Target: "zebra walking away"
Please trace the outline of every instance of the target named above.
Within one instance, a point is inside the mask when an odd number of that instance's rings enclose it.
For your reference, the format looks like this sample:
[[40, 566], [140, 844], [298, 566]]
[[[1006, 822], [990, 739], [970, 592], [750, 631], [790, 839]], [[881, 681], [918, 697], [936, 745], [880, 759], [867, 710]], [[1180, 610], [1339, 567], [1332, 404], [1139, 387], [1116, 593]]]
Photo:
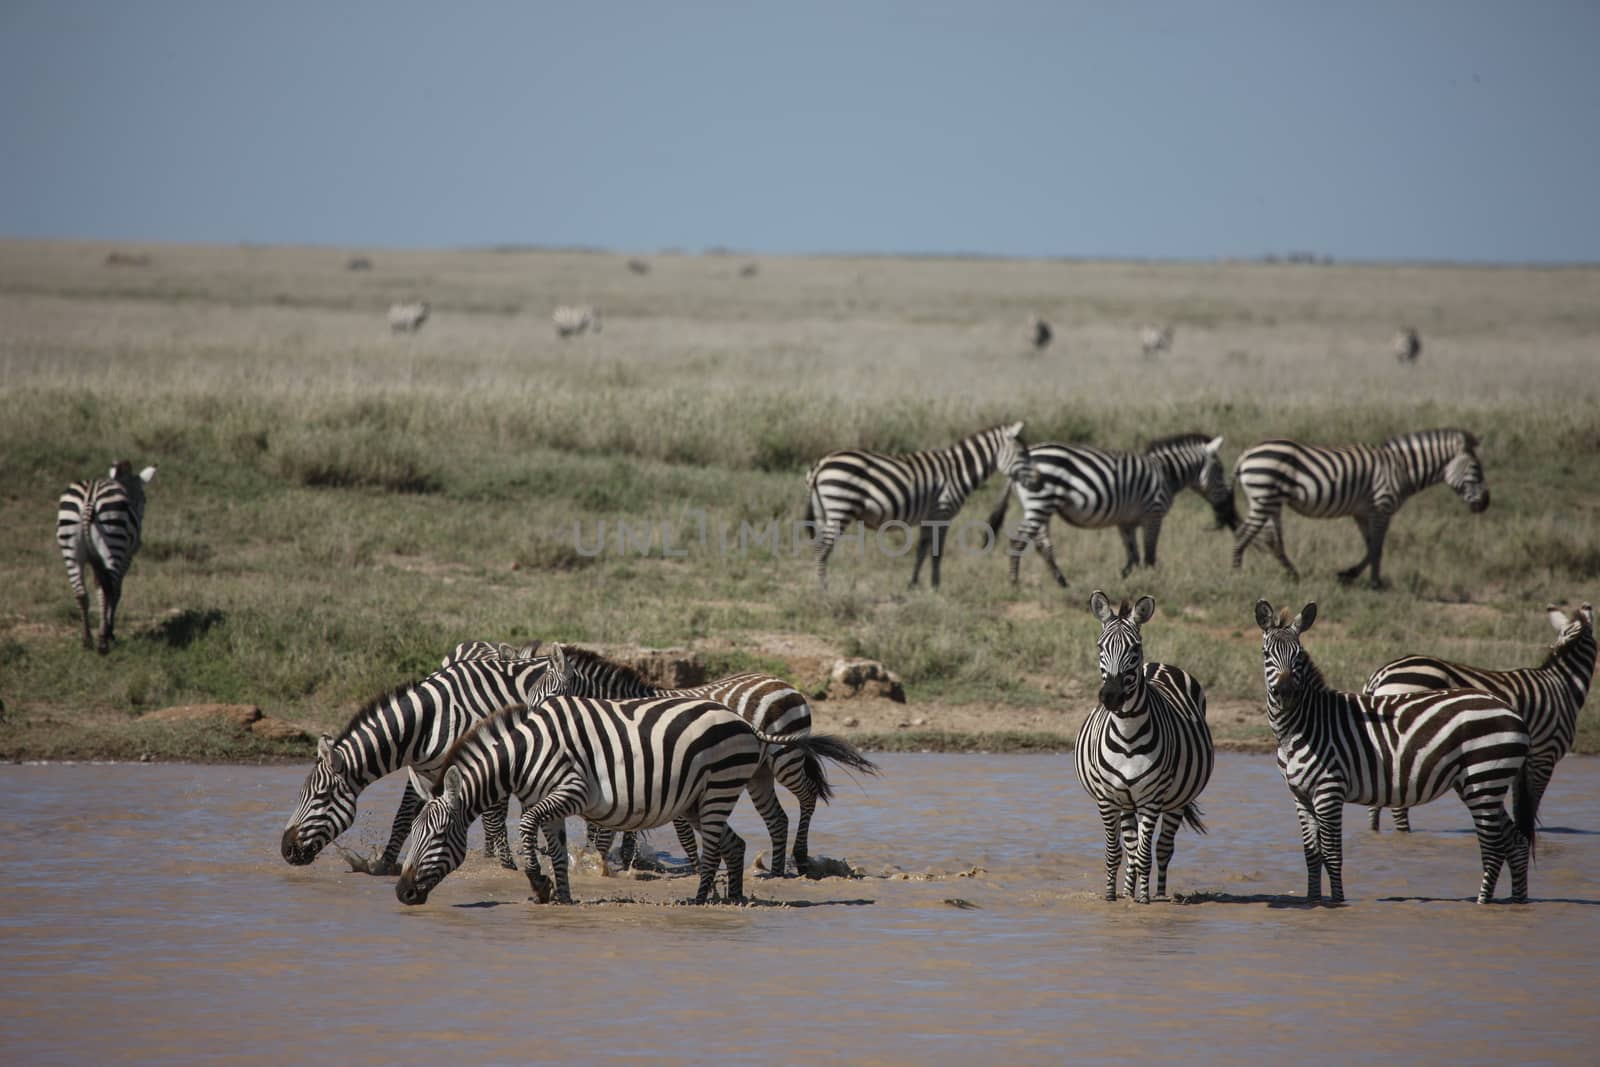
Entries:
[[1081, 727], [1074, 752], [1079, 781], [1097, 804], [1105, 830], [1106, 900], [1115, 900], [1117, 875], [1123, 852], [1127, 854], [1125, 892], [1139, 903], [1149, 903], [1153, 849], [1156, 869], [1156, 896], [1165, 897], [1167, 874], [1179, 822], [1186, 821], [1196, 832], [1206, 832], [1196, 800], [1207, 784], [1214, 765], [1214, 747], [1206, 720], [1206, 697], [1200, 682], [1178, 667], [1143, 660], [1141, 626], [1153, 616], [1156, 605], [1153, 597], [1143, 596], [1131, 607], [1125, 599], [1115, 610], [1104, 593], [1096, 590], [1089, 605], [1103, 626], [1097, 647], [1101, 684], [1098, 703]]
[[[581, 815], [592, 824], [616, 830], [643, 831], [682, 818], [702, 835], [696, 904], [710, 901], [718, 868], [726, 863], [728, 901], [742, 900], [744, 842], [726, 820], [761, 761], [765, 740], [740, 716], [712, 700], [667, 697], [619, 702], [557, 695], [535, 706], [513, 705], [484, 720], [451, 747], [436, 786], [418, 777], [411, 787], [429, 793], [417, 819], [396, 888], [397, 899], [408, 905], [422, 904], [441, 880], [464, 861], [467, 827], [473, 818], [515, 793], [522, 805], [521, 831], [528, 857], [526, 873], [539, 901], [571, 903], [564, 824], [569, 815]], [[537, 839], [542, 826], [553, 878], [546, 878], [539, 869]]]
[[[1473, 688], [1501, 697], [1521, 716], [1529, 735], [1529, 753], [1526, 769], [1532, 801], [1537, 808], [1551, 780], [1556, 763], [1570, 750], [1595, 667], [1596, 647], [1592, 605], [1585, 603], [1570, 617], [1553, 605], [1547, 609], [1548, 618], [1559, 637], [1539, 667], [1505, 670], [1477, 668], [1427, 656], [1407, 656], [1380, 667], [1368, 680], [1364, 692], [1378, 696], [1452, 688]], [[1396, 830], [1410, 832], [1408, 810], [1400, 806], [1392, 811]], [[1370, 810], [1371, 829], [1378, 830], [1380, 807]]]
[[[438, 772], [452, 743], [474, 724], [512, 702], [540, 700], [557, 690], [562, 676], [549, 670], [549, 658], [512, 658], [490, 653], [488, 642], [458, 644], [439, 671], [373, 699], [357, 712], [337, 737], [321, 737], [316, 761], [308, 775], [281, 838], [281, 855], [291, 865], [309, 865], [324, 848], [354, 824], [357, 797], [368, 785], [404, 767], [430, 779]], [[410, 786], [404, 792], [387, 844], [370, 874], [396, 874], [398, 856], [422, 799]], [[506, 807], [502, 805], [484, 812], [486, 854], [498, 856], [503, 867], [516, 869], [506, 833]]]
[[1024, 515], [1009, 543], [1009, 575], [1012, 583], [1017, 583], [1021, 558], [1031, 541], [1061, 588], [1068, 584], [1056, 561], [1048, 529], [1051, 518], [1057, 515], [1072, 526], [1090, 529], [1118, 526], [1126, 551], [1124, 578], [1139, 564], [1138, 531], [1144, 529], [1144, 564], [1154, 566], [1161, 527], [1178, 493], [1190, 488], [1208, 501], [1219, 526], [1236, 527], [1238, 522], [1232, 491], [1217, 452], [1224, 438], [1199, 433], [1184, 433], [1152, 441], [1142, 453], [1110, 451], [1088, 446], [1044, 443], [1029, 447], [1029, 457], [1039, 478], [1037, 490], [1015, 482], [1008, 485], [987, 522], [995, 537], [999, 538], [1012, 491], [1017, 497]]
[[1358, 563], [1338, 572], [1340, 582], [1351, 582], [1369, 567], [1371, 587], [1382, 588], [1381, 567], [1384, 542], [1391, 519], [1408, 497], [1442, 480], [1463, 499], [1472, 513], [1480, 513], [1490, 505], [1475, 435], [1460, 429], [1433, 429], [1393, 436], [1380, 445], [1315, 446], [1284, 439], [1265, 440], [1245, 450], [1235, 464], [1235, 479], [1247, 498], [1248, 512], [1236, 531], [1231, 565], [1239, 569], [1246, 547], [1265, 530], [1267, 546], [1292, 577], [1299, 574], [1285, 553], [1282, 532], [1282, 510], [1285, 504], [1300, 514], [1314, 518], [1351, 517], [1362, 534], [1366, 553]]
[[[566, 648], [568, 678], [560, 692], [573, 696], [615, 700], [660, 697], [702, 698], [716, 701], [743, 717], [760, 735], [779, 741], [768, 749], [748, 787], [752, 801], [768, 827], [772, 848], [770, 874], [780, 877], [785, 873], [789, 820], [773, 788], [774, 780], [794, 794], [800, 806], [793, 851], [794, 866], [802, 872], [808, 860], [808, 831], [818, 800], [830, 801], [833, 790], [820, 760], [827, 759], [857, 771], [877, 775], [879, 767], [839, 736], [812, 734], [813, 716], [807, 697], [779, 677], [755, 672], [738, 673], [700, 686], [673, 689], [651, 685], [630, 668], [586, 649]], [[695, 839], [685, 824], [675, 828], [691, 864], [696, 862]], [[596, 843], [603, 855], [609, 848], [609, 841], [603, 834]], [[624, 839], [625, 859], [633, 850]]]
[[597, 334], [601, 331], [602, 325], [599, 310], [587, 305], [568, 306], [564, 305], [556, 308], [552, 315], [552, 320], [559, 337], [564, 338], [579, 335], [590, 330]]
[[1413, 328], [1407, 327], [1399, 331], [1395, 336], [1392, 342], [1392, 349], [1398, 361], [1403, 364], [1415, 363], [1419, 356], [1422, 349], [1422, 344], [1419, 333]]
[[413, 333], [418, 332], [429, 316], [431, 307], [425, 302], [412, 302], [392, 304], [388, 313], [388, 321], [392, 331], [396, 333]]
[[817, 530], [817, 573], [820, 588], [826, 589], [826, 563], [835, 543], [852, 520], [874, 530], [891, 523], [920, 526], [915, 562], [910, 585], [916, 587], [924, 560], [932, 553], [931, 585], [939, 587], [943, 532], [973, 490], [998, 469], [1009, 479], [1036, 489], [1040, 483], [1022, 435], [1022, 421], [984, 430], [943, 449], [896, 454], [849, 450], [831, 452], [814, 463], [807, 474], [808, 500], [804, 519]]
[[[108, 653], [114, 637], [115, 618], [121, 596], [123, 582], [141, 542], [141, 532], [146, 500], [144, 487], [154, 478], [156, 466], [149, 466], [135, 474], [130, 462], [118, 459], [110, 469], [107, 478], [74, 481], [59, 499], [56, 537], [81, 616], [83, 648], [96, 647], [100, 654]], [[100, 604], [100, 623], [97, 643], [92, 637], [89, 615], [89, 596], [83, 573], [86, 566], [93, 572]]]
[[[1278, 741], [1278, 765], [1295, 801], [1308, 873], [1307, 900], [1321, 899], [1321, 871], [1326, 868], [1331, 902], [1342, 903], [1342, 811], [1345, 804], [1412, 807], [1455, 790], [1472, 815], [1483, 863], [1478, 903], [1490, 902], [1502, 867], [1510, 858], [1513, 902], [1526, 902], [1528, 867], [1534, 844], [1537, 809], [1524, 770], [1530, 743], [1522, 719], [1505, 699], [1473, 689], [1449, 689], [1384, 698], [1331, 690], [1300, 641], [1316, 618], [1316, 603], [1309, 603], [1292, 619], [1262, 599], [1255, 606], [1255, 620], [1263, 632], [1263, 658], [1270, 724]], [[1514, 828], [1502, 801], [1514, 786], [1516, 821]]]

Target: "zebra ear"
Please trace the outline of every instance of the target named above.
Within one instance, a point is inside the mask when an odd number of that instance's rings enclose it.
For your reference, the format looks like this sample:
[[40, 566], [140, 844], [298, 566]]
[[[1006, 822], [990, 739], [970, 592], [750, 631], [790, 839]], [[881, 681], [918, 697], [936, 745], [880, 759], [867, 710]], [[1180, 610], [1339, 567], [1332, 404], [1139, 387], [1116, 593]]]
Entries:
[[1564, 630], [1570, 621], [1567, 615], [1554, 605], [1550, 605], [1547, 609], [1547, 616], [1554, 629], [1559, 633]]
[[1156, 603], [1152, 596], [1146, 595], [1140, 597], [1135, 603], [1133, 611], [1133, 618], [1138, 624], [1142, 625], [1155, 615]]
[[148, 466], [141, 471], [139, 476], [142, 481], [147, 484], [152, 481], [157, 469], [155, 466]]
[[1205, 443], [1203, 447], [1206, 452], [1212, 454], [1216, 454], [1219, 450], [1224, 440], [1223, 436], [1218, 436]]
[[1091, 596], [1090, 605], [1092, 613], [1103, 623], [1111, 621], [1115, 614], [1106, 595], [1101, 591], [1097, 590]]
[[1302, 634], [1311, 628], [1317, 615], [1317, 606], [1315, 602], [1308, 602], [1292, 622], [1292, 628], [1298, 633]]
[[1015, 439], [1021, 435], [1024, 425], [1023, 421], [1018, 421], [1005, 426], [1006, 436]]
[[410, 787], [417, 795], [425, 800], [433, 796], [433, 784], [419, 774], [414, 767], [407, 766], [407, 773]]
[[550, 676], [556, 683], [557, 690], [564, 688], [568, 672], [568, 668], [563, 646], [559, 643], [552, 643], [546, 652], [548, 662], [547, 671]]
[[459, 801], [464, 790], [464, 779], [459, 768], [451, 765], [444, 773], [442, 795], [449, 803], [454, 804]]
[[333, 739], [328, 735], [324, 734], [319, 738], [317, 750], [317, 757], [319, 762], [326, 763], [331, 762], [333, 750]]
[[1266, 599], [1259, 599], [1256, 604], [1254, 611], [1255, 619], [1261, 630], [1265, 632], [1273, 628], [1274, 622], [1274, 614], [1272, 606]]

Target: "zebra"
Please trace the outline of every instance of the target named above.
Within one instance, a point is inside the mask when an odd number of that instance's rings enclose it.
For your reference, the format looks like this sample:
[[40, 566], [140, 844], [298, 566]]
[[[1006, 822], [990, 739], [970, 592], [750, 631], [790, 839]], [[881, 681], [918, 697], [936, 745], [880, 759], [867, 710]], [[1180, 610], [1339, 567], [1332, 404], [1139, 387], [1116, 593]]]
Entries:
[[[1486, 670], [1425, 656], [1406, 656], [1378, 668], [1368, 680], [1363, 692], [1378, 696], [1452, 688], [1474, 688], [1502, 698], [1520, 714], [1530, 737], [1527, 770], [1531, 799], [1537, 807], [1551, 780], [1556, 763], [1571, 749], [1579, 716], [1595, 669], [1596, 643], [1592, 605], [1586, 603], [1570, 616], [1553, 605], [1547, 608], [1548, 619], [1557, 632], [1557, 639], [1541, 666], [1509, 670]], [[1399, 806], [1393, 810], [1395, 830], [1410, 832], [1408, 809]], [[1370, 826], [1375, 831], [1379, 829], [1379, 807], [1370, 810]]]
[[582, 334], [590, 330], [597, 334], [601, 331], [602, 325], [599, 310], [587, 305], [566, 306], [557, 306], [552, 315], [552, 320], [558, 335], [563, 338]]
[[1199, 833], [1206, 832], [1196, 800], [1208, 782], [1214, 766], [1214, 747], [1206, 720], [1206, 697], [1200, 682], [1178, 667], [1142, 660], [1141, 626], [1153, 616], [1157, 604], [1149, 595], [1114, 609], [1104, 593], [1096, 590], [1089, 603], [1102, 628], [1097, 646], [1101, 683], [1098, 704], [1081, 726], [1074, 753], [1079, 781], [1096, 803], [1105, 829], [1106, 900], [1115, 901], [1117, 875], [1123, 851], [1127, 853], [1125, 892], [1139, 903], [1150, 903], [1152, 848], [1157, 869], [1156, 896], [1165, 897], [1168, 869], [1180, 820]]
[[1160, 326], [1146, 325], [1140, 331], [1141, 348], [1144, 355], [1149, 356], [1162, 352], [1170, 350], [1174, 337], [1174, 328], [1169, 325]]
[[[695, 687], [668, 688], [651, 685], [630, 668], [586, 649], [567, 647], [564, 654], [569, 677], [560, 692], [573, 696], [616, 700], [658, 697], [706, 698], [726, 706], [750, 723], [762, 736], [783, 740], [766, 754], [749, 787], [751, 799], [768, 828], [772, 843], [771, 876], [780, 877], [785, 873], [789, 820], [773, 788], [774, 779], [794, 794], [800, 806], [792, 856], [796, 870], [803, 870], [808, 860], [808, 831], [818, 800], [829, 801], [833, 791], [819, 760], [824, 758], [871, 775], [880, 769], [841, 737], [812, 734], [812, 712], [806, 696], [781, 679], [765, 673], [743, 672]], [[680, 825], [676, 831], [691, 864], [697, 862], [693, 835]], [[609, 850], [609, 839], [602, 833], [595, 842], [602, 854]], [[624, 865], [633, 849], [624, 837]], [[792, 744], [799, 739], [809, 739], [803, 748]]]
[[1031, 320], [1032, 334], [1032, 344], [1035, 349], [1041, 351], [1048, 347], [1051, 343], [1053, 338], [1053, 331], [1049, 322], [1042, 317], [1036, 316]]
[[1009, 574], [1012, 584], [1017, 583], [1021, 558], [1030, 541], [1046, 562], [1059, 587], [1069, 584], [1056, 562], [1048, 530], [1051, 517], [1058, 514], [1069, 524], [1082, 528], [1119, 527], [1127, 555], [1121, 577], [1127, 577], [1139, 563], [1137, 533], [1144, 527], [1144, 565], [1154, 566], [1160, 529], [1177, 495], [1190, 488], [1209, 501], [1219, 527], [1236, 528], [1238, 522], [1232, 491], [1217, 453], [1224, 439], [1200, 433], [1185, 433], [1153, 440], [1142, 453], [1103, 450], [1089, 446], [1043, 443], [1029, 447], [1029, 456], [1041, 482], [1036, 490], [1012, 483], [1002, 495], [987, 523], [998, 539], [1013, 490], [1023, 510], [1023, 519], [1009, 542]]
[[1478, 440], [1471, 432], [1444, 427], [1392, 436], [1380, 445], [1312, 446], [1285, 439], [1265, 440], [1245, 450], [1235, 463], [1235, 479], [1248, 501], [1248, 513], [1236, 531], [1231, 564], [1239, 569], [1245, 548], [1265, 529], [1267, 547], [1294, 579], [1299, 574], [1284, 552], [1281, 515], [1285, 502], [1297, 513], [1315, 518], [1352, 517], [1363, 536], [1366, 553], [1358, 563], [1337, 573], [1340, 582], [1353, 582], [1370, 564], [1370, 585], [1382, 589], [1381, 566], [1384, 541], [1391, 519], [1408, 497], [1442, 480], [1477, 514], [1489, 507], [1490, 497], [1477, 451]]
[[1394, 337], [1392, 341], [1392, 350], [1398, 362], [1405, 364], [1415, 363], [1419, 356], [1422, 349], [1422, 344], [1419, 333], [1412, 327], [1404, 327]]
[[429, 316], [430, 308], [427, 302], [413, 302], [392, 304], [388, 313], [388, 322], [393, 333], [418, 332]]
[[[452, 742], [476, 722], [514, 701], [534, 701], [556, 690], [562, 678], [550, 671], [548, 658], [506, 658], [489, 654], [486, 641], [456, 646], [439, 671], [374, 698], [357, 711], [337, 737], [321, 736], [316, 761], [308, 775], [281, 838], [281, 855], [291, 866], [311, 864], [323, 848], [354, 824], [357, 795], [371, 783], [405, 766], [429, 777], [437, 773]], [[389, 839], [371, 874], [391, 874], [422, 797], [416, 790], [407, 787], [394, 819]], [[486, 854], [497, 855], [503, 867], [516, 869], [505, 830], [506, 812], [504, 805], [484, 813]]]
[[[395, 890], [404, 905], [422, 905], [435, 886], [465, 859], [467, 827], [475, 816], [516, 794], [522, 805], [521, 829], [528, 858], [526, 874], [540, 903], [571, 903], [564, 825], [566, 816], [577, 815], [606, 828], [637, 832], [682, 819], [702, 836], [696, 904], [711, 900], [717, 870], [726, 863], [728, 902], [743, 899], [744, 842], [726, 820], [761, 762], [768, 739], [728, 707], [703, 698], [663, 697], [618, 701], [557, 695], [535, 705], [509, 705], [465, 733], [448, 751], [436, 785], [416, 775], [411, 787], [428, 795], [416, 821]], [[539, 870], [540, 850], [550, 858], [554, 883]], [[559, 645], [554, 647], [550, 672], [561, 672]], [[536, 847], [542, 827], [547, 846]]]
[[942, 530], [959, 511], [969, 494], [997, 469], [1011, 480], [1038, 489], [1039, 479], [1021, 435], [1023, 422], [1015, 422], [983, 430], [942, 449], [896, 454], [849, 450], [831, 452], [815, 462], [807, 474], [808, 499], [804, 519], [817, 533], [817, 573], [820, 588], [826, 589], [826, 563], [836, 541], [852, 519], [874, 530], [885, 524], [921, 525], [910, 586], [916, 588], [924, 559], [932, 554], [931, 584], [939, 587], [943, 536]]
[[[158, 469], [150, 465], [136, 474], [128, 460], [116, 460], [105, 478], [74, 481], [59, 498], [56, 537], [82, 620], [82, 647], [95, 647], [101, 655], [109, 652], [114, 636], [114, 625], [124, 579], [139, 547], [146, 500], [145, 489]], [[89, 615], [89, 596], [83, 574], [85, 565], [92, 571], [98, 591], [101, 616], [97, 643], [92, 636]]]
[[[1314, 601], [1291, 619], [1286, 608], [1275, 616], [1271, 604], [1263, 599], [1255, 604], [1255, 620], [1263, 632], [1263, 667], [1270, 724], [1278, 741], [1278, 766], [1295, 800], [1308, 874], [1307, 899], [1321, 900], [1321, 871], [1326, 868], [1332, 904], [1342, 903], [1342, 808], [1345, 803], [1408, 807], [1427, 802], [1454, 788], [1472, 814], [1482, 860], [1482, 879], [1477, 901], [1488, 904], [1507, 858], [1512, 871], [1512, 902], [1526, 903], [1528, 868], [1534, 845], [1537, 808], [1525, 770], [1530, 738], [1520, 716], [1504, 698], [1471, 689], [1449, 689], [1387, 697], [1339, 692], [1330, 688], [1300, 642], [1318, 615]], [[1515, 788], [1515, 826], [1508, 817], [1503, 800]]]

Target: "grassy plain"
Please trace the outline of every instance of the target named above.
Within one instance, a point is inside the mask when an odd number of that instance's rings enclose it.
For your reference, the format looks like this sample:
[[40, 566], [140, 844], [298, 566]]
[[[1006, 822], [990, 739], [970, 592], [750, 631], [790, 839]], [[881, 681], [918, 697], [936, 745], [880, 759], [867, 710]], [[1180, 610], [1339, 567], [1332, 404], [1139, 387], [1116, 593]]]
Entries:
[[[1543, 605], [1596, 599], [1600, 568], [1600, 270], [655, 255], [638, 275], [620, 254], [512, 250], [417, 252], [312, 248], [148, 246], [149, 267], [107, 266], [109, 244], [6, 242], [0, 254], [0, 757], [131, 756], [254, 759], [301, 749], [136, 722], [149, 708], [206, 701], [246, 702], [315, 728], [337, 727], [367, 696], [427, 670], [459, 639], [552, 639], [701, 648], [717, 668], [764, 664], [813, 687], [831, 653], [876, 657], [903, 676], [912, 705], [860, 713], [839, 702], [818, 705], [825, 726], [883, 746], [1045, 746], [1070, 736], [1096, 685], [1090, 591], [1156, 595], [1161, 610], [1146, 630], [1148, 655], [1187, 666], [1209, 686], [1218, 736], [1248, 741], [1266, 737], [1252, 602], [1320, 602], [1321, 620], [1307, 642], [1332, 681], [1353, 689], [1378, 662], [1416, 650], [1502, 667], [1535, 663], [1550, 639]], [[833, 447], [924, 449], [1011, 417], [1026, 419], [1028, 438], [1127, 446], [1188, 428], [1226, 435], [1225, 458], [1268, 435], [1337, 443], [1444, 424], [1479, 433], [1494, 506], [1474, 517], [1443, 487], [1414, 498], [1394, 522], [1385, 558], [1389, 592], [1338, 586], [1332, 574], [1361, 554], [1353, 524], [1286, 518], [1288, 548], [1305, 577], [1292, 584], [1264, 552], [1229, 570], [1229, 541], [1191, 494], [1167, 521], [1159, 568], [1122, 579], [1116, 533], [1053, 528], [1071, 588], [1060, 592], [1031, 553], [1013, 590], [1000, 553], [947, 558], [941, 591], [906, 591], [911, 557], [886, 558], [874, 538], [835, 553], [830, 593], [817, 593], [809, 548], [791, 539], [809, 461]], [[79, 649], [75, 609], [53, 541], [55, 500], [66, 484], [124, 457], [156, 465], [142, 551], [128, 580], [116, 649], [106, 658]], [[561, 342], [548, 323], [552, 307], [575, 301], [603, 308], [604, 332]], [[434, 315], [418, 335], [391, 335], [384, 316], [391, 300], [428, 299]], [[1136, 333], [1145, 321], [1176, 325], [1174, 351], [1143, 358]], [[1388, 340], [1405, 323], [1419, 328], [1426, 348], [1414, 367], [1396, 364]], [[1055, 344], [1035, 354], [1026, 326], [1034, 312], [1055, 324]], [[990, 482], [962, 516], [981, 521], [1002, 490]], [[1593, 707], [1584, 715], [1583, 746], [1600, 741]], [[739, 535], [778, 522], [777, 544]], [[357, 252], [375, 269], [344, 269]]]

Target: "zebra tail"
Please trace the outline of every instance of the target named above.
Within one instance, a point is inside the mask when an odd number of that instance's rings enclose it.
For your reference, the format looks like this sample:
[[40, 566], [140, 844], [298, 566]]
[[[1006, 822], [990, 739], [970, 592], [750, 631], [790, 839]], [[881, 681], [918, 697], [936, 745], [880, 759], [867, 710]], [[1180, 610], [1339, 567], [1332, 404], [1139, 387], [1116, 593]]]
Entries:
[[[798, 739], [786, 739], [781, 742], [781, 749], [798, 749], [804, 753], [803, 769], [805, 778], [811, 785], [820, 801], [829, 802], [834, 792], [821, 760], [826, 759], [853, 770], [872, 775], [880, 774], [880, 768], [852, 745], [840, 737], [824, 734], [812, 734]], [[765, 735], [762, 740], [770, 740]]]
[[1224, 526], [1231, 531], [1236, 531], [1240, 522], [1236, 505], [1236, 498], [1237, 482], [1228, 487], [1228, 495], [1222, 502], [1213, 506], [1214, 517], [1220, 529]]
[[1008, 481], [997, 504], [991, 512], [987, 520], [987, 524], [994, 543], [998, 543], [1002, 533], [1002, 529], [1011, 496], [1012, 487]]
[[1191, 829], [1200, 834], [1206, 834], [1208, 831], [1201, 817], [1203, 813], [1197, 803], [1191, 802], [1184, 807], [1180, 814], [1182, 819]]
[[1515, 794], [1515, 829], [1528, 841], [1530, 862], [1534, 859], [1537, 816], [1537, 802], [1534, 797], [1526, 766], [1519, 771], [1514, 784]]

